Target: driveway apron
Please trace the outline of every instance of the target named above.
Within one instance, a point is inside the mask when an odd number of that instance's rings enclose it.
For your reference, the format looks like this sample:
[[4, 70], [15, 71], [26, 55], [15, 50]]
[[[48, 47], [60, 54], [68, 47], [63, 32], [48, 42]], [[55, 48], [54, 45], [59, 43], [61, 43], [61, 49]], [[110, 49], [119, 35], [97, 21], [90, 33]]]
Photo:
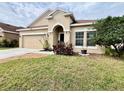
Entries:
[[0, 50], [0, 59], [3, 59], [11, 57], [20, 56], [28, 53], [32, 53], [37, 51], [39, 50], [34, 49], [20, 48], [14, 48], [14, 49]]

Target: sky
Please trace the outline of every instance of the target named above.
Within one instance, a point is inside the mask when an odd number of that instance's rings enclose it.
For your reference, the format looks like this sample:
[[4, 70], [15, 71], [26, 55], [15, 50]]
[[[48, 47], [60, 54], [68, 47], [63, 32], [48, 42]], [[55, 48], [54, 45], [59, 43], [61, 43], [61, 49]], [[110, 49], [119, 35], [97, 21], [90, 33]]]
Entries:
[[51, 2], [53, 3], [45, 2], [39, 2], [33, 3], [35, 2], [30, 3], [22, 2], [24, 3], [18, 2], [14, 2], [2, 3], [1, 1], [0, 6], [0, 22], [2, 22], [18, 26], [21, 26], [25, 27], [32, 23], [33, 21], [45, 11], [48, 9], [63, 9], [63, 10], [72, 12], [75, 17], [76, 20], [91, 19], [99, 19], [104, 18], [108, 16], [120, 16], [124, 15], [124, 3], [120, 3], [114, 2], [115, 3], [109, 2], [105, 3], [101, 2], [90, 2], [92, 3], [86, 2], [77, 2], [79, 3], [72, 2], [74, 3], [68, 2], [70, 3], [64, 2], [59, 3]]

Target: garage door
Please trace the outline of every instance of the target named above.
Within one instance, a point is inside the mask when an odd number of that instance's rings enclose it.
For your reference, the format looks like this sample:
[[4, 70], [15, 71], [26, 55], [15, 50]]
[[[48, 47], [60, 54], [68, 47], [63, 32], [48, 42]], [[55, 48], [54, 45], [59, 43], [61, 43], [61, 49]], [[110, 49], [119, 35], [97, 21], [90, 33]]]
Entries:
[[45, 37], [45, 35], [25, 35], [27, 36], [23, 36], [23, 42], [22, 40], [23, 44], [23, 48], [27, 48], [38, 49], [42, 49], [43, 48], [43, 44]]

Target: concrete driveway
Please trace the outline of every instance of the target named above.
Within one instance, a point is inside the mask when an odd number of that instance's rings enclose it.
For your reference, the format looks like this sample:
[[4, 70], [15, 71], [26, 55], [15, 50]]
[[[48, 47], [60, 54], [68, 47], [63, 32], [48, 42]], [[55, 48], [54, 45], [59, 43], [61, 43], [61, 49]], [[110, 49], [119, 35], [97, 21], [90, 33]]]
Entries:
[[28, 53], [34, 53], [40, 51], [36, 49], [32, 49], [22, 48], [14, 48], [14, 49], [0, 50], [0, 59], [3, 59], [16, 56], [20, 56]]

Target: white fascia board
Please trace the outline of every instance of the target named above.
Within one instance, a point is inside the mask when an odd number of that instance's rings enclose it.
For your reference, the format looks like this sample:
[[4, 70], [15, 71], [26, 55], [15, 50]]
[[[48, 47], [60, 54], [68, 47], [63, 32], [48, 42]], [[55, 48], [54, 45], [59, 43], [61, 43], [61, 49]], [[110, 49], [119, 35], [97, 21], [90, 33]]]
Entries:
[[0, 32], [3, 33], [5, 32], [14, 34], [18, 34], [20, 33], [16, 32], [5, 30], [1, 28], [0, 27]]
[[45, 18], [47, 19], [52, 19], [53, 17], [52, 16], [48, 16], [48, 17]]
[[98, 31], [95, 29], [84, 29], [75, 31], [76, 32], [83, 32], [94, 31]]
[[49, 16], [50, 16], [55, 12], [58, 10], [55, 10], [48, 15]]
[[14, 32], [5, 30], [2, 32], [5, 32], [15, 34], [20, 34], [18, 32]]
[[27, 28], [23, 29], [18, 29], [15, 31], [22, 31], [31, 30], [31, 28]]
[[65, 10], [59, 9], [57, 9], [55, 10], [49, 14], [46, 18], [50, 19], [49, 18], [51, 19], [53, 17], [51, 15], [55, 13], [57, 11], [62, 11], [67, 14], [63, 14], [66, 16], [67, 15], [73, 14], [72, 13], [64, 11]]
[[48, 29], [48, 27], [39, 27], [35, 28], [31, 28], [19, 29], [15, 31], [24, 31], [33, 30], [37, 30]]
[[[83, 32], [94, 31], [98, 31], [96, 29], [89, 27], [91, 28], [87, 27], [81, 27], [83, 28], [78, 29], [80, 28], [75, 29], [75, 32]], [[75, 26], [75, 28], [76, 28], [76, 27]]]
[[48, 33], [21, 33], [20, 36], [27, 35], [44, 35]]
[[64, 14], [64, 16], [69, 16], [73, 14], [71, 13], [68, 13]]
[[89, 22], [91, 23], [78, 23], [72, 24], [69, 26], [77, 26], [88, 25], [92, 25], [94, 23]]

